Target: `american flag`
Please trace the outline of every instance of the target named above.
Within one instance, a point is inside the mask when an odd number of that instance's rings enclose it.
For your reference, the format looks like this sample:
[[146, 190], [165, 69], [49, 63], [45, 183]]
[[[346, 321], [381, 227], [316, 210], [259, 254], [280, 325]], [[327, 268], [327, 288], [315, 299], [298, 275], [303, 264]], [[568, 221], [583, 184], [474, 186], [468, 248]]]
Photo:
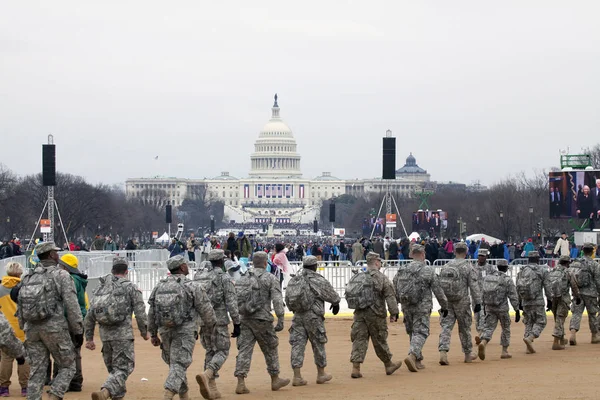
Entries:
[[257, 184], [256, 187], [257, 195], [259, 198], [263, 197], [263, 185], [261, 184]]

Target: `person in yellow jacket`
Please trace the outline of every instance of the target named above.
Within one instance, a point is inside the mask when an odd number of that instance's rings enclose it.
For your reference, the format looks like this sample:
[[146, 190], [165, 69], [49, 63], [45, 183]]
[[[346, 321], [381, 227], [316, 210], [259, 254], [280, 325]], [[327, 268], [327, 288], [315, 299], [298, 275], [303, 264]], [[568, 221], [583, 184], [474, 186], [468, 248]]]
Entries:
[[[20, 283], [23, 272], [23, 268], [21, 264], [13, 261], [6, 266], [6, 275], [2, 279], [0, 289], [0, 310], [4, 315], [10, 324], [16, 336], [21, 342], [25, 342], [25, 335], [23, 331], [19, 326], [17, 317], [15, 316], [17, 307], [16, 303], [10, 298], [10, 293], [11, 289]], [[8, 355], [6, 352], [2, 351], [0, 365], [0, 397], [8, 397], [11, 376], [13, 371], [14, 358]], [[30, 370], [29, 363], [24, 363], [17, 366], [19, 384], [21, 387], [21, 396], [27, 397], [27, 388]]]

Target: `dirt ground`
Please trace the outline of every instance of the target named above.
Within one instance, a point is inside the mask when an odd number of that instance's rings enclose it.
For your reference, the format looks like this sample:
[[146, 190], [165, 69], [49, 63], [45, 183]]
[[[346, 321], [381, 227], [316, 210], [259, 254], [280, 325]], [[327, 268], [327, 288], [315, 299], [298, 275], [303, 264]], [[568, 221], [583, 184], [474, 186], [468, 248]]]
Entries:
[[[438, 363], [437, 345], [440, 329], [437, 317], [432, 317], [432, 331], [424, 350], [426, 369], [416, 373], [409, 372], [404, 365], [394, 375], [386, 376], [381, 362], [377, 359], [371, 345], [362, 368], [364, 378], [351, 380], [349, 358], [351, 346], [350, 337], [351, 318], [328, 319], [326, 325], [329, 341], [327, 345], [328, 369], [334, 380], [324, 385], [315, 384], [316, 372], [309, 344], [303, 374], [310, 384], [303, 387], [287, 387], [272, 393], [262, 354], [256, 345], [251, 371], [246, 382], [251, 393], [243, 396], [235, 394], [236, 379], [233, 375], [237, 351], [233, 340], [232, 350], [218, 380], [220, 390], [224, 399], [294, 399], [298, 398], [319, 399], [468, 399], [472, 398], [503, 399], [595, 399], [599, 397], [596, 382], [600, 345], [591, 345], [586, 315], [579, 336], [579, 344], [562, 351], [551, 351], [553, 321], [549, 315], [549, 323], [542, 335], [535, 343], [537, 354], [526, 355], [522, 339], [524, 328], [522, 323], [512, 325], [512, 345], [509, 349], [514, 358], [508, 360], [500, 360], [499, 327], [489, 345], [486, 360], [464, 365], [456, 326], [449, 355], [450, 366], [441, 367]], [[136, 368], [128, 381], [128, 399], [162, 399], [163, 385], [168, 369], [160, 357], [160, 350], [136, 337]], [[84, 389], [83, 393], [67, 393], [65, 399], [91, 399], [90, 393], [100, 387], [107, 375], [98, 345], [96, 352], [83, 349]], [[395, 360], [406, 358], [408, 338], [401, 323], [389, 325], [389, 343]], [[202, 399], [194, 376], [202, 369], [204, 353], [199, 341], [195, 347], [194, 362], [188, 371], [191, 399]], [[287, 318], [285, 331], [280, 334], [280, 361], [283, 377], [292, 377], [287, 329], [292, 321]], [[14, 397], [18, 389], [15, 373], [11, 389]]]

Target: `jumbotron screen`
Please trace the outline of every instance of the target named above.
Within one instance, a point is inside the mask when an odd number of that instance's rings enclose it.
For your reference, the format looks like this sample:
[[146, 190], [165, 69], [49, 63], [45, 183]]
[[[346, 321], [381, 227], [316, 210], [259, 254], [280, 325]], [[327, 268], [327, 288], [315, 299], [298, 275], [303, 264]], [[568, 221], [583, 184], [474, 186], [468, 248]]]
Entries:
[[412, 220], [412, 228], [413, 232], [427, 232], [431, 234], [439, 234], [442, 228], [447, 228], [447, 212], [441, 210], [435, 211], [424, 210], [419, 210], [413, 213]]
[[582, 220], [582, 225], [586, 219], [593, 222], [598, 219], [600, 208], [600, 170], [590, 170], [580, 171], [549, 172], [549, 216], [553, 219], [562, 219], [577, 218]]

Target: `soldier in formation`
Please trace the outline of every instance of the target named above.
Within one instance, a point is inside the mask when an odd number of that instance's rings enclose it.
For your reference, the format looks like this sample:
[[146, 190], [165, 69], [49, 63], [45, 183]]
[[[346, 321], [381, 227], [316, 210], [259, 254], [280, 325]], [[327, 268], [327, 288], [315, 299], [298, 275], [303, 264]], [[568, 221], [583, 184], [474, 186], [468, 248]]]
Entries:
[[460, 242], [455, 245], [455, 259], [443, 266], [440, 272], [440, 284], [446, 297], [448, 312], [446, 316], [441, 315], [440, 324], [442, 329], [439, 338], [440, 365], [449, 365], [447, 354], [449, 350], [452, 331], [456, 322], [458, 323], [459, 336], [463, 352], [465, 356], [464, 363], [470, 363], [478, 357], [471, 352], [473, 347], [471, 333], [472, 318], [471, 309], [471, 296], [475, 304], [473, 311], [477, 314], [481, 309], [481, 295], [477, 275], [466, 258], [468, 249], [465, 243]]
[[324, 322], [325, 302], [330, 303], [333, 314], [337, 315], [339, 308], [340, 297], [329, 282], [321, 275], [316, 272], [318, 262], [316, 256], [308, 256], [303, 259], [303, 266], [298, 275], [294, 276], [287, 285], [285, 302], [294, 315], [289, 333], [289, 340], [291, 347], [291, 363], [294, 373], [293, 386], [303, 386], [307, 384], [301, 374], [307, 341], [311, 342], [315, 363], [317, 367], [317, 384], [322, 384], [331, 380], [332, 376], [325, 372], [327, 361], [325, 349], [327, 338]]
[[[483, 248], [478, 251], [477, 263], [474, 267], [477, 277], [481, 294], [483, 291], [483, 282], [485, 277], [489, 274], [493, 274], [496, 270], [496, 268], [488, 263], [489, 250], [484, 248]], [[475, 336], [475, 343], [479, 345], [484, 328], [486, 310], [484, 298], [482, 299], [481, 310], [474, 313], [475, 321], [475, 327], [477, 332], [477, 336]], [[472, 300], [473, 304], [477, 304], [474, 298]]]
[[571, 298], [571, 293], [575, 300], [576, 304], [581, 304], [581, 300], [578, 288], [569, 270], [568, 271], [571, 260], [568, 255], [562, 255], [559, 260], [559, 264], [548, 273], [548, 284], [552, 305], [552, 311], [555, 323], [553, 334], [554, 339], [552, 347], [553, 350], [564, 350], [567, 342], [565, 338], [564, 325], [570, 308]]
[[486, 312], [483, 330], [481, 336], [481, 340], [478, 346], [478, 355], [481, 360], [485, 360], [486, 354], [486, 346], [490, 341], [499, 321], [502, 329], [500, 341], [502, 348], [501, 359], [507, 359], [512, 358], [508, 351], [510, 343], [510, 328], [509, 301], [516, 313], [515, 322], [520, 322], [519, 302], [516, 288], [512, 278], [507, 275], [508, 267], [508, 262], [505, 260], [498, 260], [497, 265], [497, 271], [487, 274], [484, 278], [482, 286], [483, 294], [483, 300], [486, 307]]
[[102, 342], [102, 353], [104, 362], [109, 374], [100, 391], [92, 393], [92, 400], [123, 399], [126, 393], [126, 383], [127, 379], [134, 369], [134, 337], [132, 325], [132, 313], [135, 313], [137, 326], [141, 336], [144, 340], [148, 340], [148, 320], [142, 294], [136, 285], [127, 279], [128, 271], [128, 259], [121, 257], [113, 258], [111, 274], [100, 279], [100, 284], [94, 291], [89, 310], [84, 321], [86, 341], [86, 349], [95, 350], [94, 333], [96, 324], [99, 325], [100, 335]]
[[444, 318], [448, 314], [446, 297], [439, 284], [438, 278], [433, 268], [425, 263], [425, 248], [420, 245], [414, 245], [412, 249], [413, 261], [405, 266], [401, 266], [394, 278], [394, 286], [398, 301], [401, 305], [404, 318], [405, 329], [410, 339], [410, 347], [408, 356], [404, 361], [408, 369], [413, 372], [426, 368], [422, 363], [423, 358], [422, 349], [430, 333], [430, 317], [433, 305], [432, 300], [432, 291], [441, 307], [440, 314]]
[[377, 356], [384, 364], [387, 375], [391, 375], [401, 367], [401, 362], [392, 362], [392, 356], [387, 341], [388, 332], [387, 321], [387, 311], [391, 313], [390, 322], [397, 322], [399, 311], [394, 289], [389, 279], [381, 272], [382, 260], [378, 253], [370, 252], [366, 255], [367, 271], [359, 274], [355, 277], [357, 284], [352, 286], [352, 279], [346, 288], [346, 298], [350, 307], [355, 297], [356, 303], [351, 333], [352, 349], [350, 361], [353, 365], [351, 378], [361, 378], [360, 365], [364, 362], [370, 337]]
[[581, 299], [580, 305], [576, 303], [572, 305], [572, 316], [569, 329], [571, 334], [569, 339], [570, 345], [576, 345], [577, 341], [576, 334], [579, 330], [584, 309], [587, 310], [590, 330], [592, 335], [591, 340], [592, 343], [600, 343], [600, 335], [598, 335], [598, 319], [599, 305], [598, 300], [600, 284], [600, 266], [592, 258], [594, 250], [594, 245], [586, 242], [583, 246], [583, 257], [571, 265], [572, 273], [579, 291]]

